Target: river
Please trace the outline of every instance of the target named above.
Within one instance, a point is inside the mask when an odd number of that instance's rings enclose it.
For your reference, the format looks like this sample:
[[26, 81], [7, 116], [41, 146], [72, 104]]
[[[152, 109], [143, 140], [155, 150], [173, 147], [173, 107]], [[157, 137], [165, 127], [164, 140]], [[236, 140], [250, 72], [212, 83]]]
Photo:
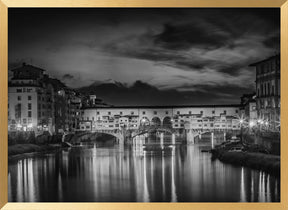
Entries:
[[243, 167], [238, 167], [223, 163], [217, 160], [211, 160], [211, 154], [200, 151], [210, 145], [178, 145], [161, 150], [153, 147], [146, 149], [141, 145], [127, 146], [90, 143], [82, 146], [65, 149], [61, 151], [46, 154], [34, 155], [20, 159], [10, 160], [8, 170], [8, 202], [137, 202], [280, 202], [280, 179], [263, 172]]

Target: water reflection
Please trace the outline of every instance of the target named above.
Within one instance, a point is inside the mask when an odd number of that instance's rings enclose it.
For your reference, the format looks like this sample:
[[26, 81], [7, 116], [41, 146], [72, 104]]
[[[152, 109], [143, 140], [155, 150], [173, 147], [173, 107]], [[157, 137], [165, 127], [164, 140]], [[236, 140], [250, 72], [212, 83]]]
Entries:
[[280, 200], [280, 183], [278, 179], [268, 174], [243, 167], [236, 167], [224, 164], [218, 161], [211, 161], [210, 154], [200, 152], [207, 146], [196, 145], [186, 146], [163, 146], [164, 150], [155, 147], [148, 149], [143, 147], [144, 139], [139, 139], [138, 144], [128, 147], [118, 145], [107, 147], [93, 145], [74, 148], [55, 153], [9, 162], [8, 180], [9, 190], [9, 201], [73, 201], [77, 202], [84, 201], [103, 201], [107, 202], [116, 201], [122, 201], [153, 202], [157, 201], [174, 202], [274, 202]]

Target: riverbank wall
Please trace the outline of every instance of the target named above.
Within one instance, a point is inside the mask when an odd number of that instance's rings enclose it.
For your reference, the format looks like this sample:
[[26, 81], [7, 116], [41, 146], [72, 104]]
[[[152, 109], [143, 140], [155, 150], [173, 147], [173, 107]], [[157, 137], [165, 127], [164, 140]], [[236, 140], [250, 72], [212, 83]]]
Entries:
[[23, 132], [18, 131], [16, 132], [9, 132], [8, 135], [8, 144], [9, 146], [13, 145], [22, 144], [38, 144], [36, 145], [50, 144], [61, 143], [62, 135], [63, 134], [58, 134], [52, 135], [51, 136], [49, 132], [43, 132], [43, 134], [36, 136], [34, 132], [33, 131], [29, 131]]

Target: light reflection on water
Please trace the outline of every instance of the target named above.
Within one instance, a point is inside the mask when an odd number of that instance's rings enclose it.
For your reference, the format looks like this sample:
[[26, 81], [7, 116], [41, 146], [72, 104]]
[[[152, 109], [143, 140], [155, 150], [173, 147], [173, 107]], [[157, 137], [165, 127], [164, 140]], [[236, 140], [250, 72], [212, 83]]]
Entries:
[[93, 145], [86, 147], [71, 148], [60, 152], [46, 155], [41, 155], [9, 162], [8, 179], [9, 190], [8, 195], [10, 202], [31, 201], [56, 201], [63, 202], [68, 201], [77, 202], [84, 201], [97, 202], [101, 201], [151, 202], [155, 201], [176, 202], [280, 202], [280, 183], [278, 179], [266, 173], [241, 167], [224, 164], [217, 160], [212, 161], [209, 153], [200, 152], [205, 146], [197, 145], [166, 147], [167, 150], [145, 151], [141, 144], [127, 147], [117, 145], [108, 147], [97, 147]]

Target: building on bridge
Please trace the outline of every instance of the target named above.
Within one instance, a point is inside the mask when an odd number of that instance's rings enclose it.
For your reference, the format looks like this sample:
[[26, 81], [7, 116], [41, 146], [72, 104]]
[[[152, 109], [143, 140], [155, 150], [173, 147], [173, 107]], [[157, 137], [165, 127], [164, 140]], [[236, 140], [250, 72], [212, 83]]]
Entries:
[[135, 106], [101, 107], [96, 108], [94, 107], [87, 107], [82, 109], [82, 112], [80, 126], [80, 130], [84, 131], [91, 130], [120, 130], [124, 128], [131, 130], [136, 130], [144, 126], [157, 126], [168, 127], [182, 131], [185, 129], [206, 130], [223, 130], [227, 129], [232, 130], [240, 130], [239, 119], [240, 105], [209, 105], [197, 106], [193, 105], [191, 106], [147, 106], [139, 107]]

